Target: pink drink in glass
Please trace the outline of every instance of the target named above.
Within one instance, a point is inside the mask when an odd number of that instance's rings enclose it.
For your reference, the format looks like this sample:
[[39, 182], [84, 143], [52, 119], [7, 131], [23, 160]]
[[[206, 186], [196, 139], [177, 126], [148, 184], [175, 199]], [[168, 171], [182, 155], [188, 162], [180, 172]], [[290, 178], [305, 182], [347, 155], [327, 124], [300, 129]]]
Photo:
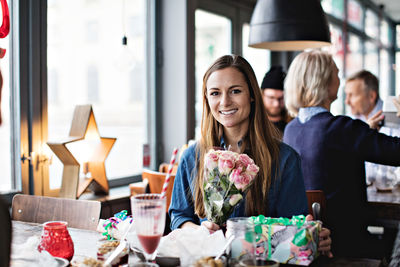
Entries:
[[143, 248], [146, 260], [153, 261], [157, 253], [157, 248], [164, 231], [166, 215], [166, 198], [161, 198], [161, 194], [142, 194], [131, 197], [131, 202], [132, 214], [134, 221], [136, 233]]

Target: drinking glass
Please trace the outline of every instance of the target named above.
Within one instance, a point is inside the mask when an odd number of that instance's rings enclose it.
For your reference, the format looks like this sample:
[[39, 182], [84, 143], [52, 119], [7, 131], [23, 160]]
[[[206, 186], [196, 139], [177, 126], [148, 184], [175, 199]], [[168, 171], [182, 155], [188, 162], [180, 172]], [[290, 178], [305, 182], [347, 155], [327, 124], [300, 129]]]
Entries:
[[166, 215], [166, 198], [161, 198], [161, 194], [142, 194], [131, 197], [131, 203], [132, 215], [134, 220], [136, 233], [143, 249], [143, 253], [147, 261], [154, 261], [157, 253], [157, 248], [164, 231]]
[[50, 221], [43, 224], [43, 230], [40, 242], [38, 246], [39, 253], [40, 251], [45, 250], [49, 252], [52, 256], [66, 259], [70, 261], [74, 254], [74, 245], [72, 240], [67, 229], [67, 222], [63, 221]]
[[250, 259], [245, 259], [240, 261], [239, 265], [245, 267], [254, 267], [258, 266], [265, 267], [279, 267], [279, 262], [272, 260], [266, 260], [258, 259], [255, 261], [254, 261]]
[[229, 258], [229, 264], [234, 266], [238, 265], [240, 260], [244, 259], [248, 259], [255, 260], [256, 256], [256, 235], [254, 229], [254, 223], [247, 217], [235, 217], [227, 220], [227, 226], [226, 237], [228, 240], [231, 236], [235, 236], [227, 251]]

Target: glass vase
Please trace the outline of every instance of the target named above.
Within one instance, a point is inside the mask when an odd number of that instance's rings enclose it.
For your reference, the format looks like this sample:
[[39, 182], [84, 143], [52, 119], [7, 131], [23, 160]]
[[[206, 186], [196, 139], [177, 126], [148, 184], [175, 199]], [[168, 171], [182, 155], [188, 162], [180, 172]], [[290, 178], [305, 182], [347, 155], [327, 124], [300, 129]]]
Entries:
[[71, 260], [74, 254], [74, 245], [72, 240], [67, 229], [67, 222], [61, 221], [51, 221], [43, 224], [43, 230], [40, 242], [38, 246], [39, 253], [40, 251], [45, 250], [49, 252], [52, 256], [66, 259], [69, 261]]

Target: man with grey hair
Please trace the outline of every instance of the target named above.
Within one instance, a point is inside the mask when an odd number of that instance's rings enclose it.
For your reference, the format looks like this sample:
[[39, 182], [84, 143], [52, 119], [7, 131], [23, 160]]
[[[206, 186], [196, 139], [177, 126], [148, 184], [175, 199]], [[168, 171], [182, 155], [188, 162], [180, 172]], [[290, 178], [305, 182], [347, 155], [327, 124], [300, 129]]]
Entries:
[[345, 103], [350, 106], [352, 115], [354, 119], [359, 119], [369, 124], [371, 128], [378, 129], [380, 126], [380, 122], [383, 121], [384, 117], [382, 114], [382, 110], [383, 102], [379, 96], [379, 82], [376, 76], [370, 72], [366, 70], [362, 70], [352, 75], [347, 79], [345, 89], [346, 96]]

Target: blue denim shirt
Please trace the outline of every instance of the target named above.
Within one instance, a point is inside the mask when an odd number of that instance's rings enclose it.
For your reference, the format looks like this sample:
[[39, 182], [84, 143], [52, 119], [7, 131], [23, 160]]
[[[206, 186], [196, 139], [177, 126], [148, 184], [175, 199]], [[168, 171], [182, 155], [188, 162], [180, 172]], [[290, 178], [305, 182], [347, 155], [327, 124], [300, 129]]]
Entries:
[[[281, 142], [280, 147], [279, 165], [280, 175], [272, 181], [268, 196], [268, 214], [263, 215], [273, 217], [292, 217], [293, 215], [308, 214], [308, 208], [307, 200], [299, 156], [292, 148]], [[190, 221], [197, 224], [206, 219], [200, 219], [194, 212], [194, 205], [193, 196], [194, 188], [193, 179], [196, 179], [196, 144], [192, 144], [183, 154], [179, 165], [175, 179], [169, 213], [171, 220], [171, 230], [179, 228], [185, 222]], [[245, 197], [236, 207], [233, 213], [230, 217], [238, 217], [245, 216]], [[275, 177], [274, 166], [272, 176]]]

